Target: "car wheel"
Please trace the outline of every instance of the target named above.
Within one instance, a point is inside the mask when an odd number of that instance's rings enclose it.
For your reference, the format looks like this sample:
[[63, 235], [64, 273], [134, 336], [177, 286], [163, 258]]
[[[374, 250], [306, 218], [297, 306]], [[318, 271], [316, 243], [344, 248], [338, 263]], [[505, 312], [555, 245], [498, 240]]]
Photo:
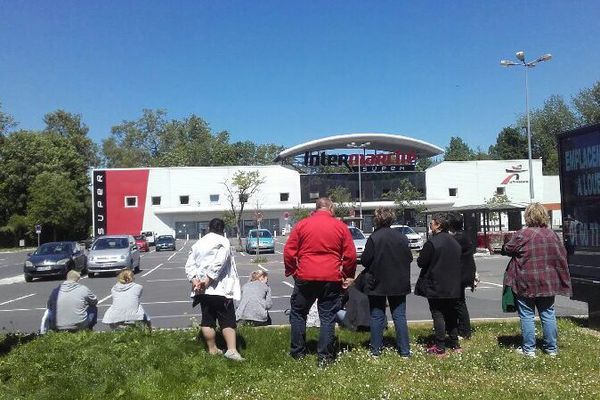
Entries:
[[33, 276], [29, 274], [24, 274], [24, 278], [26, 282], [32, 282], [33, 280]]
[[95, 273], [93, 272], [89, 272], [88, 270], [88, 275], [87, 273], [88, 278], [92, 279], [93, 278], [95, 277]]
[[133, 270], [134, 272], [135, 273], [139, 273], [140, 271], [140, 263], [138, 263], [137, 266], [135, 266]]
[[156, 252], [159, 252], [161, 250], [158, 248], [156, 248]]

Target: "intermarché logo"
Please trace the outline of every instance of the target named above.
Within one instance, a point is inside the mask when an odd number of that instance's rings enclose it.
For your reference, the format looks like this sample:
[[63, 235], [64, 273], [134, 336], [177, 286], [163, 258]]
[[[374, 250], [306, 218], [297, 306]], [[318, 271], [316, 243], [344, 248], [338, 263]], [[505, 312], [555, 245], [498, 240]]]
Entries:
[[509, 183], [527, 183], [530, 181], [528, 180], [521, 180], [520, 178], [520, 174], [528, 171], [522, 167], [522, 165], [518, 164], [520, 165], [515, 165], [510, 168], [505, 169], [505, 171], [510, 174], [509, 175], [505, 177], [503, 181], [500, 183], [505, 185]]

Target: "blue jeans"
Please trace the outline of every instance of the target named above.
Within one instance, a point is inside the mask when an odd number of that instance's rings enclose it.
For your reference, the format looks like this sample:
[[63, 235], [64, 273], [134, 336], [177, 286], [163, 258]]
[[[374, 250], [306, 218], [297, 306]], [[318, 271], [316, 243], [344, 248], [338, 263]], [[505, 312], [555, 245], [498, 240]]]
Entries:
[[307, 354], [306, 341], [306, 319], [311, 307], [316, 299], [318, 308], [320, 324], [320, 331], [317, 352], [319, 359], [333, 359], [335, 356], [334, 348], [336, 313], [341, 309], [341, 282], [311, 281], [296, 280], [294, 288], [290, 300], [291, 347], [290, 353], [293, 357], [298, 358]]
[[536, 340], [535, 335], [535, 324], [534, 320], [535, 314], [535, 308], [537, 308], [542, 325], [543, 335], [543, 349], [547, 352], [557, 352], [557, 326], [554, 305], [554, 296], [533, 298], [527, 298], [516, 295], [517, 304], [517, 308], [520, 319], [523, 340], [522, 345], [523, 352], [531, 352], [535, 351]]
[[[370, 331], [371, 335], [370, 344], [370, 352], [375, 355], [380, 355], [383, 345], [383, 334], [384, 330], [387, 325], [387, 320], [385, 311], [386, 307], [386, 296], [369, 296], [370, 313], [371, 317], [370, 322]], [[406, 296], [388, 296], [387, 298], [394, 323], [396, 336], [396, 348], [401, 356], [410, 356], [410, 350], [408, 330], [406, 315]]]

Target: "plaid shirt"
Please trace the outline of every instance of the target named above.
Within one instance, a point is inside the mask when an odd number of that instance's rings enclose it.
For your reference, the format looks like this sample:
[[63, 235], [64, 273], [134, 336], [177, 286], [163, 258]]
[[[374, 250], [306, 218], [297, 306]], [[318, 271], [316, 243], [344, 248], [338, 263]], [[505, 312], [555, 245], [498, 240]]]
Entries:
[[522, 297], [545, 297], [559, 295], [571, 296], [571, 286], [565, 247], [551, 229], [544, 227], [527, 227], [516, 232], [511, 239], [503, 248], [503, 253], [512, 257], [504, 277], [504, 284], [511, 287], [516, 294]]

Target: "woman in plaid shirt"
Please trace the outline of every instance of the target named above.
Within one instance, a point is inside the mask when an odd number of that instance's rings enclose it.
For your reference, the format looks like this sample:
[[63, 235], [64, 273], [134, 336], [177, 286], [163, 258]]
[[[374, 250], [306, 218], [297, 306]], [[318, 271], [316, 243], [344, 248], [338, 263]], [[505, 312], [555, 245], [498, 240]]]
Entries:
[[548, 218], [546, 209], [539, 203], [532, 203], [525, 210], [524, 217], [527, 226], [515, 233], [511, 239], [503, 247], [503, 254], [512, 256], [504, 280], [504, 284], [511, 287], [515, 295], [523, 339], [522, 346], [517, 351], [529, 357], [535, 357], [535, 326], [534, 321], [536, 307], [542, 324], [543, 334], [543, 349], [547, 355], [557, 356], [557, 327], [554, 306], [555, 295], [571, 296], [571, 286], [565, 247], [558, 237], [547, 225]]

